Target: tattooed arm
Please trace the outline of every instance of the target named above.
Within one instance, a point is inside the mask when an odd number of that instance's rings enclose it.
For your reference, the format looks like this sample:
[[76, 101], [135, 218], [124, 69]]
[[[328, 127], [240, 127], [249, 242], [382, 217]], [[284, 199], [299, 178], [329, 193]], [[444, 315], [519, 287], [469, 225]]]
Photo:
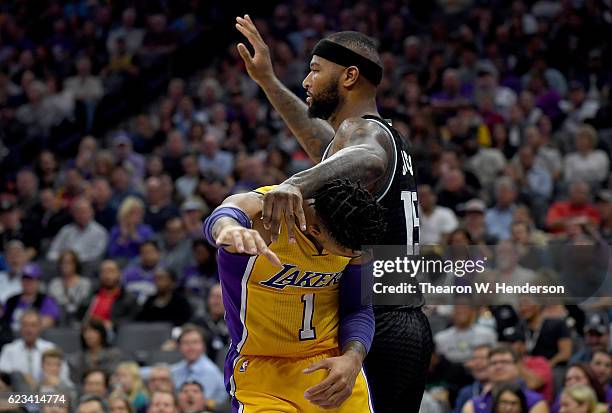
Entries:
[[310, 118], [307, 113], [307, 105], [298, 97], [286, 87], [282, 83], [275, 75], [270, 57], [269, 49], [249, 16], [245, 14], [244, 18], [236, 17], [236, 27], [247, 39], [254, 48], [253, 56], [242, 43], [238, 44], [238, 51], [244, 62], [249, 75], [263, 90], [274, 108], [280, 115], [291, 131], [296, 137], [302, 147], [313, 161], [320, 162], [324, 151], [334, 136], [334, 131], [330, 124], [320, 119]]

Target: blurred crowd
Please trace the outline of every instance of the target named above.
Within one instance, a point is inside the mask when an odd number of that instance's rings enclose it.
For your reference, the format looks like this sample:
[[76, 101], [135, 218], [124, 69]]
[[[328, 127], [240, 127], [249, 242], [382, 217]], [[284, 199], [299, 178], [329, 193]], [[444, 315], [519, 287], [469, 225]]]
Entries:
[[[312, 164], [254, 82], [249, 79], [234, 45], [239, 34], [221, 36], [213, 31], [198, 45], [221, 52], [201, 66], [196, 53], [188, 53], [191, 70], [174, 71], [176, 61], [213, 18], [229, 34], [233, 28], [233, 9], [203, 2], [84, 1], [44, 1], [40, 11], [19, 0], [0, 4], [0, 301], [4, 304], [1, 321], [0, 386], [11, 389], [49, 389], [69, 395], [72, 410], [95, 413], [109, 410], [152, 413], [222, 411], [227, 402], [220, 368], [228, 343], [214, 250], [202, 240], [201, 222], [228, 195], [279, 182]], [[556, 245], [609, 245], [612, 241], [612, 115], [610, 110], [612, 7], [610, 0], [556, 1], [342, 1], [288, 0], [272, 6], [266, 14], [247, 9], [270, 47], [276, 74], [296, 95], [305, 96], [301, 83], [308, 69], [309, 53], [320, 38], [339, 30], [359, 30], [378, 41], [385, 72], [379, 91], [379, 110], [412, 143], [419, 182], [419, 215], [422, 245], [504, 245], [514, 259], [512, 270], [524, 275], [539, 269], [519, 266], [521, 247]], [[610, 283], [600, 299], [581, 306], [545, 306], [530, 302], [514, 306], [427, 306], [436, 341], [422, 412], [528, 412], [546, 405], [554, 412], [595, 411], [612, 400], [611, 322]], [[151, 335], [129, 336], [144, 324], [166, 328], [163, 341], [143, 352]], [[64, 330], [77, 331], [76, 342], [59, 338]]]

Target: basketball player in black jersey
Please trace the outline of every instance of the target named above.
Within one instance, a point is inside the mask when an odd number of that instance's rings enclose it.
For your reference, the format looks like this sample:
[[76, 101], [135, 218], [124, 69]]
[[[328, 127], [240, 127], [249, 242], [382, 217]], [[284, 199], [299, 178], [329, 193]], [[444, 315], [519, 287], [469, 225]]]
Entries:
[[[236, 18], [236, 27], [250, 42], [254, 50], [253, 55], [241, 42], [237, 47], [251, 78], [263, 89], [271, 103], [281, 116], [310, 157], [319, 164], [295, 175], [264, 196], [263, 224], [274, 233], [278, 233], [283, 215], [289, 229], [295, 221], [305, 229], [305, 220], [301, 205], [320, 185], [333, 179], [344, 178], [359, 182], [375, 195], [386, 209], [387, 233], [382, 245], [406, 245], [410, 255], [418, 245], [418, 225], [416, 187], [409, 145], [394, 129], [379, 116], [376, 104], [376, 89], [382, 75], [380, 59], [374, 44], [368, 37], [356, 32], [342, 32], [331, 35], [317, 44], [310, 62], [310, 71], [302, 83], [308, 95], [306, 104], [284, 86], [274, 73], [268, 48], [249, 16]], [[366, 370], [376, 412], [418, 412], [425, 384], [425, 378], [432, 351], [431, 331], [427, 319], [421, 310], [423, 297], [415, 294], [407, 297], [403, 306], [375, 306], [376, 333], [372, 347], [365, 361]], [[333, 393], [333, 388], [322, 390], [310, 400], [315, 403], [328, 399]], [[289, 238], [295, 237], [290, 229]]]

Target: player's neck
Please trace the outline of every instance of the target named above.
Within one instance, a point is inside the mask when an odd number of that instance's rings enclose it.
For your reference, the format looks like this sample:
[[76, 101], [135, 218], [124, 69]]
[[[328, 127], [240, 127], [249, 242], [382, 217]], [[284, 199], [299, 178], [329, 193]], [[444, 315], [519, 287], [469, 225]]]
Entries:
[[370, 115], [379, 116], [376, 105], [375, 99], [362, 99], [351, 101], [351, 99], [347, 99], [331, 116], [328, 121], [336, 132], [344, 120], [348, 118], [361, 117], [365, 115]]

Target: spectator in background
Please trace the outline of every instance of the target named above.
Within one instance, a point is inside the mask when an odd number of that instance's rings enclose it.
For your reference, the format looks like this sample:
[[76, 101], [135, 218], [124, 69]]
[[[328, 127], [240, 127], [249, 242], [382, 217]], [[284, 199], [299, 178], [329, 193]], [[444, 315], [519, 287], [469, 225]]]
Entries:
[[38, 197], [39, 183], [37, 177], [31, 169], [21, 169], [17, 174], [16, 180], [17, 198], [17, 204], [19, 208], [26, 216], [30, 214], [32, 209], [37, 202]]
[[22, 224], [22, 213], [16, 205], [15, 203], [9, 200], [0, 201], [0, 251], [4, 251], [9, 241], [14, 240], [20, 240], [25, 246], [28, 259], [34, 258], [37, 252], [38, 242], [37, 238], [34, 233], [29, 233], [27, 228]]
[[146, 201], [147, 209], [145, 215], [145, 223], [151, 226], [156, 233], [162, 231], [165, 225], [168, 220], [179, 215], [177, 208], [169, 201], [162, 185], [162, 182], [159, 178], [151, 177], [146, 180]]
[[95, 221], [102, 225], [106, 230], [110, 232], [116, 223], [117, 217], [117, 208], [112, 203], [113, 192], [109, 182], [106, 178], [98, 177], [93, 180], [92, 185], [92, 203], [95, 213]]
[[581, 363], [576, 363], [578, 364], [571, 365], [567, 371], [565, 377], [563, 391], [557, 398], [555, 402], [551, 407], [551, 412], [555, 413], [560, 411], [563, 395], [569, 390], [576, 386], [584, 386], [590, 388], [595, 396], [596, 403], [605, 403], [605, 395], [603, 387], [599, 382], [593, 372], [588, 365]]
[[130, 182], [134, 185], [138, 184], [145, 175], [145, 169], [146, 161], [143, 156], [133, 151], [131, 139], [125, 131], [120, 131], [113, 137], [113, 153], [116, 164], [121, 164], [132, 172], [131, 173]]
[[199, 181], [199, 173], [198, 160], [196, 154], [188, 154], [182, 158], [182, 169], [184, 174], [177, 179], [175, 187], [176, 185], [177, 192], [181, 199], [188, 199], [194, 195]]
[[169, 269], [158, 267], [154, 273], [154, 281], [156, 290], [155, 294], [148, 297], [139, 313], [136, 317], [137, 320], [148, 322], [170, 322], [175, 326], [179, 326], [187, 322], [191, 317], [191, 308], [187, 300], [175, 289], [176, 281], [176, 273]]
[[156, 392], [161, 391], [171, 392], [175, 389], [172, 380], [172, 373], [169, 366], [166, 364], [158, 364], [153, 366], [152, 366], [149, 372], [148, 379], [146, 383], [148, 394], [152, 395]]
[[180, 283], [180, 287], [189, 299], [193, 306], [198, 306], [194, 301], [201, 303], [203, 297], [207, 296], [211, 287], [218, 282], [218, 276], [215, 258], [215, 253], [206, 241], [202, 239], [193, 240], [192, 249], [194, 260], [194, 264], [186, 268]]
[[162, 260], [165, 266], [177, 274], [182, 274], [187, 266], [189, 265], [192, 259], [192, 242], [185, 230], [184, 222], [181, 218], [175, 217], [166, 222], [164, 233], [159, 242], [162, 252]]
[[39, 312], [43, 329], [51, 327], [59, 321], [60, 309], [52, 298], [46, 294], [42, 293], [40, 287], [40, 279], [42, 276], [42, 270], [37, 264], [31, 263], [23, 267], [23, 271], [21, 280], [22, 286], [22, 292], [9, 298], [5, 304], [2, 316], [2, 323], [6, 326], [11, 326], [14, 332], [20, 329], [19, 323], [22, 313], [30, 309], [33, 309]]
[[145, 408], [148, 403], [148, 398], [140, 376], [138, 364], [134, 362], [122, 362], [117, 367], [114, 372], [113, 376], [111, 380], [117, 388], [127, 395], [131, 403], [136, 411]]
[[[54, 344], [39, 337], [43, 329], [41, 317], [37, 311], [33, 310], [27, 310], [21, 314], [20, 325], [20, 337], [11, 343], [5, 345], [0, 354], [0, 371], [7, 372], [18, 372], [24, 374], [30, 386], [34, 387], [37, 380], [41, 377], [42, 369], [42, 355], [44, 351], [55, 348]], [[60, 375], [63, 379], [67, 379], [69, 375], [68, 366], [63, 362]]]
[[599, 404], [596, 395], [592, 388], [587, 385], [582, 384], [578, 384], [564, 389], [561, 395], [559, 410], [560, 413], [572, 413], [576, 412], [583, 413], [606, 413], [608, 410], [605, 405]]
[[597, 132], [591, 125], [582, 125], [577, 130], [575, 136], [575, 152], [568, 153], [564, 159], [564, 178], [567, 183], [578, 180], [587, 182], [593, 188], [597, 188], [608, 176], [610, 169], [610, 161], [608, 156], [602, 149], [596, 149], [598, 141]]
[[[182, 413], [202, 413], [211, 412], [208, 410], [209, 402], [204, 395], [204, 389], [201, 383], [195, 380], [184, 382], [180, 388], [178, 394], [178, 406], [181, 412]], [[214, 403], [212, 403], [212, 407], [214, 407]]]
[[207, 349], [207, 354], [209, 358], [218, 362], [220, 359], [219, 354], [224, 355], [224, 350], [228, 345], [230, 341], [229, 332], [224, 318], [225, 312], [222, 293], [221, 284], [217, 283], [212, 287], [207, 295], [206, 311], [201, 320], [197, 320], [196, 323], [202, 326], [204, 331], [204, 335], [207, 339], [206, 347]]
[[234, 156], [230, 153], [219, 149], [219, 139], [211, 133], [207, 133], [202, 140], [200, 148], [201, 153], [198, 159], [199, 170], [204, 175], [213, 173], [222, 178], [230, 176], [234, 168]]
[[118, 27], [110, 31], [106, 41], [106, 47], [109, 53], [112, 54], [116, 51], [116, 43], [118, 39], [124, 39], [128, 53], [133, 54], [139, 51], [144, 37], [144, 30], [139, 28], [135, 27], [137, 16], [137, 12], [135, 8], [131, 7], [124, 10], [121, 16], [121, 25]]
[[178, 402], [176, 397], [174, 393], [169, 391], [158, 391], [150, 395], [150, 399], [151, 401], [148, 408], [147, 413], [179, 413]]
[[545, 318], [542, 314], [542, 305], [535, 304], [532, 298], [524, 297], [521, 301], [518, 308], [520, 316], [524, 323], [526, 336], [527, 352], [532, 356], [542, 356], [548, 359], [552, 367], [559, 365], [565, 365], [569, 359], [572, 353], [572, 343], [569, 330], [565, 323], [564, 319]]
[[202, 239], [203, 235], [201, 228], [201, 224], [203, 221], [204, 217], [210, 213], [210, 208], [199, 198], [187, 198], [181, 206], [181, 216], [187, 235], [191, 240]]
[[[511, 383], [516, 385], [520, 385], [520, 376], [517, 356], [510, 347], [504, 345], [500, 345], [491, 350], [489, 357], [490, 373], [490, 383], [485, 388], [484, 395], [474, 397], [465, 404], [462, 411], [464, 413], [484, 413], [493, 411], [493, 404], [494, 400], [493, 391], [494, 386], [504, 383]], [[521, 390], [527, 402], [528, 413], [548, 413], [547, 405], [542, 396], [528, 389], [524, 386], [520, 386]]]
[[139, 304], [143, 304], [148, 297], [154, 295], [156, 291], [154, 280], [154, 272], [160, 263], [161, 259], [161, 253], [158, 245], [155, 241], [149, 240], [142, 243], [140, 247], [140, 254], [138, 263], [130, 266], [125, 269], [123, 273], [123, 284], [126, 290], [136, 296]]
[[438, 205], [447, 207], [453, 210], [457, 210], [458, 205], [467, 202], [475, 196], [474, 192], [466, 186], [464, 173], [459, 168], [453, 168], [443, 173], [442, 178], [441, 190], [438, 193]]
[[[178, 130], [173, 130], [168, 135], [165, 147], [164, 146], [163, 163], [164, 171], [168, 173], [174, 181], [180, 177], [184, 171], [182, 165], [183, 160], [186, 150], [186, 140], [182, 131]], [[191, 102], [190, 98], [188, 102]]]
[[100, 369], [91, 369], [86, 371], [83, 375], [82, 386], [82, 395], [85, 396], [89, 395], [98, 397], [102, 398], [106, 398], [108, 394], [109, 386], [109, 378], [108, 374], [106, 370]]
[[148, 16], [148, 27], [143, 40], [140, 52], [143, 56], [146, 56], [150, 59], [157, 59], [174, 51], [177, 46], [177, 37], [174, 31], [173, 31], [167, 27], [167, 19], [165, 15], [161, 14], [155, 14]]
[[479, 244], [485, 244], [487, 245], [495, 243], [491, 236], [487, 233], [487, 229], [485, 219], [486, 204], [481, 199], [472, 199], [467, 202], [458, 206], [457, 210], [464, 214], [462, 225], [464, 231], [466, 231], [470, 238], [471, 242]]
[[105, 260], [100, 264], [99, 277], [99, 289], [93, 296], [86, 317], [101, 320], [108, 330], [115, 329], [122, 323], [132, 320], [138, 310], [136, 299], [132, 294], [122, 287], [121, 280], [121, 271], [117, 263], [111, 260]]
[[549, 403], [553, 403], [553, 374], [551, 366], [546, 358], [539, 356], [532, 356], [528, 355], [526, 350], [525, 335], [521, 327], [509, 327], [503, 330], [501, 341], [511, 346], [518, 357], [518, 363], [519, 373], [526, 387], [541, 394]]
[[51, 348], [42, 352], [42, 373], [40, 378], [38, 378], [38, 385], [36, 389], [37, 392], [44, 393], [65, 394], [72, 401], [76, 396], [76, 390], [73, 383], [69, 380], [61, 378], [61, 369], [64, 362], [64, 354], [61, 349]]
[[121, 360], [125, 359], [125, 356], [121, 350], [110, 345], [108, 338], [108, 334], [103, 322], [95, 319], [90, 319], [83, 323], [81, 330], [81, 351], [72, 355], [69, 359], [74, 382], [87, 371], [93, 369], [101, 369], [105, 371], [114, 371]]
[[79, 403], [76, 410], [77, 413], [107, 413], [107, 408], [105, 400], [99, 397], [95, 396], [88, 396], [79, 400]]
[[109, 396], [108, 403], [109, 409], [109, 413], [136, 413], [132, 404], [126, 396], [121, 393], [114, 393]]
[[494, 390], [495, 395], [493, 400], [492, 413], [528, 413], [529, 411], [526, 397], [520, 386], [515, 383], [503, 383], [496, 386]]
[[455, 403], [453, 413], [460, 413], [462, 410], [464, 405], [472, 398], [477, 397], [482, 395], [483, 391], [489, 380], [489, 354], [492, 346], [488, 344], [483, 344], [475, 347], [472, 352], [470, 359], [465, 362], [465, 366], [470, 372], [474, 380], [471, 384], [465, 386], [459, 390]]
[[0, 301], [2, 304], [6, 303], [7, 299], [22, 292], [22, 284], [21, 280], [23, 273], [24, 266], [27, 264], [27, 258], [25, 248], [22, 242], [18, 240], [12, 240], [6, 245], [5, 254], [8, 267], [5, 271], [0, 271]]
[[27, 232], [37, 234], [40, 238], [40, 252], [43, 256], [53, 237], [65, 226], [71, 223], [72, 219], [69, 212], [64, 208], [60, 199], [56, 194], [53, 189], [45, 188], [40, 191], [39, 202], [34, 208], [30, 216], [25, 218], [24, 223], [24, 228]]
[[132, 176], [132, 170], [130, 165], [117, 165], [112, 171], [111, 181], [113, 192], [113, 196], [111, 200], [111, 205], [114, 207], [118, 207], [125, 198], [130, 195], [139, 196], [138, 192], [133, 186], [131, 182]]
[[608, 352], [604, 350], [596, 350], [593, 354], [593, 356], [589, 364], [589, 366], [600, 383], [604, 388], [606, 400], [608, 404], [612, 405], [612, 355]]
[[557, 201], [553, 203], [547, 211], [546, 220], [546, 225], [549, 231], [554, 234], [564, 234], [570, 221], [574, 218], [583, 217], [592, 223], [598, 226], [600, 219], [599, 212], [594, 206], [590, 204], [590, 192], [588, 184], [583, 181], [574, 181], [569, 188], [569, 197], [567, 201]]
[[507, 177], [501, 177], [496, 180], [495, 187], [495, 205], [487, 210], [485, 217], [485, 221], [487, 228], [487, 233], [499, 240], [506, 240], [510, 238], [510, 229], [513, 213], [516, 206], [515, 202], [517, 194], [516, 187], [511, 178]]
[[102, 81], [100, 77], [92, 74], [92, 64], [89, 58], [82, 57], [77, 60], [76, 65], [77, 75], [65, 79], [65, 89], [71, 93], [77, 101], [81, 101], [85, 105], [87, 112], [87, 121], [88, 129], [92, 127], [93, 115], [98, 101], [102, 98], [104, 91]]
[[59, 179], [59, 163], [54, 153], [48, 150], [40, 152], [36, 166], [36, 171], [41, 189], [48, 188], [52, 189], [56, 187]]
[[423, 245], [434, 245], [442, 243], [446, 236], [458, 227], [458, 221], [454, 213], [451, 209], [437, 205], [437, 199], [436, 195], [428, 185], [420, 185], [418, 194], [419, 204], [419, 218], [420, 234], [419, 243]]
[[558, 148], [552, 145], [547, 137], [543, 135], [537, 126], [528, 126], [525, 131], [525, 144], [531, 148], [535, 156], [535, 162], [538, 163], [547, 169], [554, 182], [561, 177], [562, 167], [562, 156]]
[[52, 261], [57, 261], [61, 252], [68, 249], [73, 250], [77, 255], [82, 263], [93, 262], [102, 258], [106, 250], [108, 239], [108, 234], [104, 228], [94, 220], [94, 212], [91, 204], [86, 198], [79, 198], [74, 203], [72, 207], [72, 211], [74, 222], [63, 227], [53, 240], [47, 254], [47, 258]]
[[453, 326], [446, 329], [435, 334], [434, 339], [436, 347], [436, 352], [442, 355], [451, 362], [458, 363], [464, 363], [470, 358], [474, 349], [478, 346], [486, 344], [491, 345], [496, 344], [497, 340], [495, 332], [491, 329], [475, 323], [478, 309], [473, 306], [464, 304], [455, 304], [453, 309], [452, 318]]
[[584, 345], [576, 352], [574, 352], [570, 360], [570, 363], [575, 363], [579, 362], [586, 363], [590, 361], [596, 351], [608, 351], [610, 336], [608, 317], [603, 313], [595, 313], [588, 316], [585, 325], [583, 329], [584, 333]]
[[49, 296], [53, 298], [60, 308], [60, 324], [68, 326], [73, 326], [79, 324], [84, 315], [92, 293], [92, 286], [90, 280], [81, 276], [81, 265], [75, 252], [71, 250], [65, 250], [60, 254], [57, 264], [60, 277], [52, 279], [48, 287]]
[[205, 355], [206, 349], [203, 333], [199, 327], [187, 324], [183, 327], [180, 335], [178, 339], [179, 349], [182, 355], [183, 360], [171, 366], [175, 388], [177, 391], [186, 382], [190, 380], [196, 380], [203, 386], [206, 398], [214, 400], [216, 405], [220, 405], [227, 399], [227, 395], [224, 386], [223, 376], [218, 367]]
[[145, 210], [143, 202], [138, 198], [130, 196], [123, 200], [119, 208], [117, 218], [118, 224], [113, 227], [110, 234], [108, 253], [108, 258], [129, 260], [137, 256], [139, 251], [140, 246], [143, 242], [152, 238], [154, 234], [153, 229], [149, 226], [143, 223]]

